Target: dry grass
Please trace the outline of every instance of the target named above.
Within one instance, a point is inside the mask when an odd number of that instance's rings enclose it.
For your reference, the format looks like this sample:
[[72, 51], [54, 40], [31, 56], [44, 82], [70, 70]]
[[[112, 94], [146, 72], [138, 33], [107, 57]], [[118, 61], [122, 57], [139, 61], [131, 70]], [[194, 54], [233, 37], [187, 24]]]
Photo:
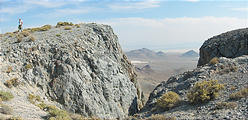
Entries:
[[73, 26], [73, 23], [71, 22], [58, 22], [56, 26], [56, 27], [67, 26]]
[[8, 101], [14, 98], [13, 94], [9, 92], [1, 91], [0, 92], [0, 97], [2, 101]]
[[9, 88], [12, 88], [13, 86], [16, 87], [21, 83], [19, 82], [18, 78], [13, 78], [11, 79], [6, 81], [4, 84], [5, 85]]
[[33, 104], [35, 104], [36, 101], [40, 102], [41, 100], [40, 96], [32, 95], [34, 94], [29, 94], [28, 97], [29, 102]]
[[22, 31], [21, 34], [25, 37], [29, 36], [31, 34], [27, 31]]
[[242, 98], [248, 97], [248, 87], [246, 88], [244, 88], [239, 91], [236, 92], [231, 94], [229, 97], [231, 100], [238, 100]]
[[13, 71], [13, 68], [10, 66], [9, 65], [6, 71], [6, 73], [9, 73]]
[[219, 61], [218, 57], [215, 57], [211, 59], [209, 63], [210, 64], [212, 65], [220, 63], [219, 62]]
[[234, 109], [239, 105], [235, 102], [220, 102], [216, 103], [216, 109]]
[[36, 39], [32, 34], [29, 38], [30, 41], [34, 42]]

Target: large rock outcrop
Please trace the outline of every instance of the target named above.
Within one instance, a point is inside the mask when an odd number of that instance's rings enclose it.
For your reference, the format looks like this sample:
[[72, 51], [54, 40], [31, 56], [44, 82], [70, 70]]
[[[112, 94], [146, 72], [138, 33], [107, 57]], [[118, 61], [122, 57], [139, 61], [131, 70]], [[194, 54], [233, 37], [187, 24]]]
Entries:
[[[248, 28], [231, 31], [214, 37], [205, 42], [202, 46], [200, 50], [200, 57], [198, 67], [193, 70], [184, 72], [184, 73], [170, 77], [167, 81], [162, 82], [151, 92], [148, 100], [146, 104], [137, 116], [141, 118], [149, 117], [154, 114], [158, 114], [169, 117], [175, 117], [178, 119], [240, 119], [246, 119], [248, 115], [248, 98], [247, 100], [248, 92], [248, 80], [247, 82], [248, 74], [248, 55], [246, 55], [248, 52]], [[192, 104], [187, 96], [190, 90], [197, 82], [208, 81], [210, 80], [218, 80], [219, 83], [224, 85], [224, 88], [216, 99], [212, 99], [206, 102], [201, 102]], [[172, 91], [178, 94], [181, 98], [180, 103], [174, 107], [169, 109], [161, 109], [158, 105], [157, 101], [163, 94], [170, 92], [168, 91]], [[208, 62], [214, 57], [219, 57], [216, 62], [210, 63]], [[232, 93], [237, 93], [238, 99], [231, 99]], [[206, 92], [207, 88], [202, 86], [202, 91]], [[197, 91], [195, 94], [201, 93], [201, 91]]]
[[[52, 27], [51, 29], [32, 32], [31, 35], [24, 33], [18, 33], [1, 35], [0, 45], [1, 49], [1, 62], [6, 62], [5, 67], [11, 67], [18, 77], [18, 80], [22, 82], [24, 85], [28, 85], [38, 89], [43, 94], [35, 93], [46, 99], [55, 101], [62, 105], [63, 108], [73, 113], [78, 113], [85, 116], [92, 116], [100, 118], [123, 118], [129, 115], [136, 113], [142, 104], [141, 99], [142, 92], [139, 87], [133, 67], [123, 52], [118, 42], [118, 39], [109, 25], [93, 24], [82, 24], [75, 26], [70, 26], [70, 28], [64, 26], [58, 27]], [[2, 83], [6, 82], [11, 74], [3, 73], [1, 76], [1, 81]], [[1, 85], [1, 89], [8, 89]]]
[[204, 42], [200, 49], [200, 57], [198, 62], [198, 66], [201, 66], [207, 63], [214, 57], [222, 57], [233, 58], [244, 55], [248, 55], [248, 28], [243, 28], [245, 29], [241, 29], [235, 30], [218, 35], [211, 38]]

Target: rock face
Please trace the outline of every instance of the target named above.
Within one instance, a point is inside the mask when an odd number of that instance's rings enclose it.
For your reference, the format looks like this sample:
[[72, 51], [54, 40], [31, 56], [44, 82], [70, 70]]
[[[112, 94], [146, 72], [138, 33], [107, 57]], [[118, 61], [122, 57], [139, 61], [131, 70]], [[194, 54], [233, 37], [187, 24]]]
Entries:
[[214, 57], [222, 57], [233, 58], [244, 55], [248, 55], [248, 28], [244, 28], [246, 29], [240, 29], [224, 33], [220, 35], [216, 36], [213, 37], [204, 42], [200, 49], [200, 57], [198, 62], [198, 66], [201, 66], [207, 63]]
[[[8, 61], [8, 65], [12, 67], [17, 72], [20, 77], [19, 80], [25, 85], [30, 85], [39, 89], [44, 93], [44, 97], [55, 101], [62, 105], [66, 110], [74, 113], [78, 113], [85, 116], [92, 116], [102, 118], [123, 118], [128, 115], [132, 115], [138, 111], [140, 105], [142, 105], [141, 98], [142, 93], [136, 79], [136, 74], [133, 67], [124, 55], [118, 42], [118, 38], [113, 32], [112, 27], [105, 25], [93, 24], [80, 24], [80, 26], [71, 26], [71, 30], [66, 30], [63, 26], [58, 28], [54, 27], [47, 31], [41, 31], [35, 32], [26, 37], [24, 35], [20, 43], [18, 41], [18, 37], [11, 35], [2, 35], [0, 40], [1, 54], [2, 61]], [[1, 82], [3, 83], [8, 79], [1, 78]], [[35, 40], [30, 41], [32, 36]]]
[[[248, 100], [245, 98], [235, 101], [229, 99], [230, 94], [238, 91], [244, 88], [247, 88], [248, 82], [247, 80], [248, 76], [248, 56], [242, 56], [233, 59], [229, 58], [221, 57], [219, 59], [220, 63], [213, 65], [207, 65], [199, 67], [191, 71], [184, 72], [183, 74], [176, 75], [161, 83], [151, 92], [149, 99], [145, 106], [141, 111], [140, 116], [145, 117], [149, 116], [153, 114], [162, 114], [166, 116], [176, 117], [178, 119], [245, 119], [248, 114], [247, 106], [248, 104]], [[204, 80], [218, 80], [220, 83], [225, 84], [225, 88], [217, 99], [211, 101], [203, 104], [199, 104], [193, 105], [189, 103], [186, 96], [189, 90], [195, 83]], [[156, 105], [157, 100], [165, 93], [169, 91], [172, 91], [177, 93], [181, 98], [181, 103], [176, 107], [166, 111], [160, 110], [161, 109], [156, 110], [157, 106]], [[217, 103], [220, 102], [234, 102], [238, 104], [237, 108], [231, 109], [216, 109]]]

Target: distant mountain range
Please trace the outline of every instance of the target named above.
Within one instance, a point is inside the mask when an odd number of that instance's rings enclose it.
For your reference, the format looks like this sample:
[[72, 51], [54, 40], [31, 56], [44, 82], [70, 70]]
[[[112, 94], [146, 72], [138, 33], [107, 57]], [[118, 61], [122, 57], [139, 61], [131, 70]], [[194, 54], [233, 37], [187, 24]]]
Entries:
[[163, 52], [162, 51], [156, 52], [146, 48], [141, 48], [143, 49], [132, 50], [128, 52], [126, 52], [126, 55], [130, 58], [161, 58], [166, 57], [166, 54]]
[[190, 50], [186, 52], [181, 55], [181, 57], [199, 57], [199, 54], [193, 50]]

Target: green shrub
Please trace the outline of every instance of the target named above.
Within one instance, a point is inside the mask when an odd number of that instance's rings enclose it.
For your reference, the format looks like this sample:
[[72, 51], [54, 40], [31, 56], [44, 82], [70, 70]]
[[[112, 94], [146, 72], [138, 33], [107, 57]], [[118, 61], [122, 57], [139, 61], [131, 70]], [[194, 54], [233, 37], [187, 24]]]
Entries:
[[220, 63], [219, 62], [219, 61], [218, 57], [215, 57], [211, 59], [209, 63], [210, 64], [212, 65]]
[[238, 106], [237, 103], [233, 102], [219, 102], [217, 103], [216, 104], [216, 109], [234, 109]]
[[206, 81], [198, 82], [196, 83], [191, 90], [190, 89], [187, 95], [187, 99], [188, 97], [189, 102], [194, 103], [199, 103], [206, 102], [215, 98], [218, 97], [219, 91], [223, 89], [224, 89], [224, 85], [223, 84], [219, 84], [218, 81], [219, 80], [212, 80], [208, 81], [204, 80]]
[[6, 101], [8, 101], [14, 98], [13, 94], [9, 92], [1, 91], [0, 92], [0, 96], [1, 100]]
[[34, 67], [30, 64], [26, 64], [25, 67], [26, 70], [31, 69]]
[[18, 78], [13, 78], [11, 79], [6, 81], [6, 82], [3, 84], [9, 88], [12, 88], [13, 86], [16, 87], [21, 83], [19, 82]]
[[153, 115], [147, 119], [145, 120], [176, 120], [176, 118], [174, 117], [166, 117], [163, 115], [155, 114], [157, 115]]
[[63, 29], [66, 30], [71, 30], [72, 28], [67, 26]]
[[58, 37], [62, 36], [60, 34], [56, 34], [57, 38]]
[[178, 94], [174, 92], [170, 91], [171, 92], [168, 92], [162, 95], [157, 101], [158, 108], [159, 107], [165, 109], [171, 108], [178, 104], [180, 100], [180, 98]]
[[1, 107], [0, 113], [4, 114], [8, 114], [8, 115], [12, 114], [13, 111], [12, 108], [9, 107], [9, 106], [2, 104], [0, 104], [0, 108]]
[[71, 22], [58, 22], [56, 26], [56, 27], [65, 26], [73, 26], [73, 23]]
[[239, 91], [236, 92], [231, 94], [229, 97], [231, 100], [236, 100], [247, 97], [248, 95], [248, 87], [246, 88], [244, 88]]

